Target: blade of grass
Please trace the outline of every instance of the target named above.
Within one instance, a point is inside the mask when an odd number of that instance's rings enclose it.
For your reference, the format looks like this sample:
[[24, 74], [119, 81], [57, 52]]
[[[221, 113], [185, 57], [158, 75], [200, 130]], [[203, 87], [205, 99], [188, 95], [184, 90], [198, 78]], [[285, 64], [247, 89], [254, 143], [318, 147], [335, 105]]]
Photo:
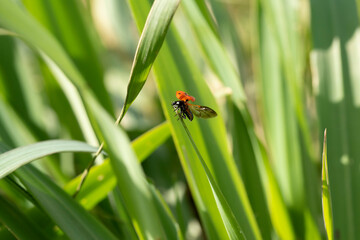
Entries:
[[77, 203], [67, 194], [54, 183], [38, 170], [30, 165], [27, 165], [17, 170], [15, 173], [44, 210], [64, 232], [69, 238], [76, 239], [116, 239], [110, 232], [89, 213]]
[[[2, 2], [0, 4], [0, 24], [6, 29], [16, 36], [22, 39], [36, 49], [49, 65], [56, 74], [61, 77], [60, 80], [67, 78], [74, 83], [79, 90], [80, 96], [84, 92], [91, 92], [87, 85], [87, 84], [83, 77], [76, 68], [62, 47], [53, 36], [48, 33], [41, 25], [22, 9], [13, 2], [9, 1]], [[97, 141], [91, 137], [92, 131], [88, 126], [86, 121], [87, 117], [75, 110], [81, 109], [81, 101], [74, 101], [78, 99], [72, 88], [67, 90], [68, 92], [73, 92], [71, 96], [75, 99], [72, 103], [74, 106], [74, 111], [77, 115], [79, 123], [83, 124], [83, 128], [88, 130], [83, 132], [86, 137], [88, 134], [91, 141]]]
[[93, 116], [104, 138], [105, 146], [109, 155], [111, 165], [117, 179], [117, 183], [123, 197], [126, 209], [128, 210], [130, 216], [134, 227], [140, 239], [158, 239], [156, 238], [165, 239], [166, 237], [166, 233], [162, 227], [160, 216], [156, 210], [155, 203], [150, 190], [144, 173], [137, 159], [135, 154], [131, 148], [129, 140], [125, 133], [119, 128], [113, 125], [113, 121], [99, 105], [95, 100], [88, 103], [94, 114]]
[[31, 240], [34, 239], [51, 239], [48, 235], [44, 234], [30, 219], [15, 206], [7, 200], [0, 195], [0, 220], [11, 232], [17, 239]]
[[98, 42], [95, 38], [95, 31], [86, 9], [84, 7], [84, 3], [78, 1], [64, 2], [66, 1], [53, 2], [49, 2], [45, 0], [25, 0], [22, 2], [31, 15], [56, 37], [79, 71], [94, 93], [97, 99], [109, 113], [113, 113], [112, 104], [109, 95], [106, 91], [103, 79], [104, 75], [98, 51], [100, 47]]
[[178, 116], [186, 133], [187, 134], [204, 170], [208, 180], [212, 188], [214, 196], [216, 200], [217, 206], [221, 215], [223, 221], [228, 234], [229, 239], [246, 239], [244, 234], [235, 217], [224, 196], [212, 175], [210, 171], [200, 153], [183, 119], [178, 111]]
[[13, 149], [0, 155], [0, 179], [6, 176], [22, 166], [27, 164], [35, 160], [55, 153], [66, 152], [89, 152], [91, 153], [96, 152], [97, 148], [91, 146], [83, 142], [68, 140], [50, 140], [46, 141], [40, 142], [26, 146]]
[[334, 234], [333, 223], [332, 207], [331, 200], [331, 195], [330, 188], [328, 171], [327, 162], [327, 143], [326, 134], [326, 130], [325, 128], [324, 135], [323, 147], [322, 160], [322, 201], [323, 215], [323, 219], [327, 235], [328, 240], [332, 240], [334, 239], [333, 232]]
[[179, 226], [163, 198], [159, 191], [151, 184], [149, 184], [152, 195], [155, 201], [155, 205], [163, 224], [167, 224], [163, 226], [165, 231], [168, 238], [169, 239], [184, 239], [180, 230]]
[[[233, 135], [234, 151], [236, 155], [234, 155], [248, 191], [250, 200], [255, 213], [258, 217], [258, 222], [261, 230], [264, 235], [270, 237], [271, 233], [271, 224], [264, 200], [264, 198], [259, 197], [258, 189], [264, 189], [259, 185], [261, 184], [256, 164], [263, 164], [261, 159], [254, 161], [249, 160], [250, 157], [261, 156], [261, 153], [253, 153], [259, 149], [256, 141], [251, 142], [248, 138], [242, 136], [255, 135], [251, 118], [246, 106], [246, 97], [240, 81], [240, 77], [222, 44], [217, 33], [212, 29], [212, 25], [206, 19], [206, 8], [198, 9], [195, 2], [185, 0], [183, 5], [199, 41], [199, 44], [203, 51], [205, 59], [225, 86], [229, 87], [232, 91], [230, 96], [236, 108], [231, 109], [234, 125], [230, 131]], [[239, 158], [242, 153], [242, 159]], [[262, 166], [257, 167], [261, 168]]]
[[[293, 225], [296, 237], [305, 238], [305, 234], [314, 238], [320, 239], [320, 234], [317, 223], [314, 219], [309, 219], [320, 210], [318, 204], [313, 201], [315, 198], [308, 197], [305, 193], [305, 176], [310, 176], [310, 174], [305, 173], [304, 168], [306, 162], [308, 168], [314, 168], [309, 157], [314, 155], [313, 149], [309, 145], [308, 133], [304, 134], [307, 127], [303, 117], [299, 118], [299, 113], [305, 109], [299, 109], [298, 98], [293, 96], [293, 82], [289, 83], [289, 76], [295, 81], [299, 77], [297, 72], [283, 64], [284, 59], [282, 46], [274, 31], [278, 31], [273, 24], [271, 18], [273, 13], [276, 9], [264, 9], [271, 8], [264, 3], [258, 6], [257, 21], [258, 33], [259, 69], [257, 73], [262, 98], [265, 136], [269, 145], [269, 151], [271, 158], [274, 162], [274, 168], [281, 192], [289, 211]], [[297, 33], [284, 29], [286, 36], [294, 40], [291, 44], [300, 44], [292, 38], [298, 38]], [[308, 215], [310, 206], [315, 207], [315, 211]], [[306, 183], [311, 184], [315, 181], [308, 179]], [[293, 21], [292, 18], [287, 19], [288, 16], [282, 16], [289, 21]], [[301, 66], [296, 58], [297, 67]]]
[[240, 77], [230, 59], [219, 39], [215, 34], [208, 21], [207, 22], [202, 13], [195, 2], [190, 0], [183, 0], [183, 6], [185, 10], [199, 41], [204, 53], [209, 64], [218, 76], [225, 86], [229, 87], [232, 91], [231, 96], [235, 104], [240, 110], [244, 108], [244, 104], [246, 100], [246, 97], [240, 81]]
[[172, 18], [181, 0], [155, 0], [147, 18], [146, 22], [141, 35], [135, 55], [128, 85], [127, 93], [124, 106], [120, 115], [116, 122], [119, 123], [126, 113], [128, 109], [139, 93], [145, 83], [154, 61], [162, 45]]
[[[160, 0], [156, 0], [153, 5], [149, 13], [141, 36], [137, 48], [130, 75], [125, 102], [120, 114], [115, 122], [117, 126], [125, 115], [128, 109], [140, 92], [146, 81], [154, 61], [161, 47], [166, 35], [168, 27], [177, 8], [180, 0], [174, 0], [168, 1]], [[83, 173], [82, 180], [79, 185], [76, 192], [74, 194], [74, 198], [78, 194], [82, 185], [85, 180], [90, 169], [98, 155], [96, 153], [93, 159]], [[98, 154], [102, 149], [104, 144], [100, 144]]]
[[[173, 112], [169, 104], [174, 97], [176, 90], [183, 90], [206, 102], [208, 106], [215, 107], [216, 103], [195, 65], [187, 54], [186, 49], [181, 42], [176, 30], [173, 29], [168, 32], [167, 39], [167, 44], [164, 44], [155, 63], [154, 68], [158, 85], [160, 99], [166, 116], [171, 122], [175, 143], [186, 175], [203, 223], [208, 236], [215, 239], [226, 238], [227, 234], [225, 227], [221, 220], [221, 216], [216, 206], [216, 201], [213, 196], [212, 190], [203, 171], [196, 170], [202, 168], [201, 164], [195, 160], [197, 157], [185, 133], [178, 129], [176, 121], [173, 116]], [[221, 118], [219, 117], [208, 121], [202, 121], [200, 125], [196, 119], [189, 127], [190, 131], [194, 134], [195, 141], [211, 171], [214, 171], [214, 176], [219, 183], [224, 192], [229, 204], [234, 211], [236, 217], [247, 236], [255, 238], [261, 238], [259, 231], [240, 178], [236, 171], [236, 167], [228, 151], [224, 124]], [[142, 29], [147, 12], [142, 1], [143, 8], [137, 8], [137, 1], [134, 0], [129, 2], [139, 30]], [[243, 204], [239, 209], [239, 201]], [[205, 206], [207, 212], [202, 212]], [[186, 157], [191, 160], [185, 161]], [[192, 171], [197, 174], [192, 175]]]
[[41, 96], [38, 92], [35, 79], [31, 74], [34, 67], [32, 61], [31, 57], [29, 57], [29, 49], [21, 42], [9, 36], [0, 36], [0, 52], [2, 53], [0, 56], [0, 88], [4, 101], [11, 105], [15, 112], [22, 117], [24, 121], [33, 132], [35, 134], [39, 137], [46, 138], [46, 131], [40, 127], [46, 123], [42, 117], [44, 114], [44, 105], [41, 101]]
[[[15, 112], [0, 99], [0, 112], [3, 114], [0, 114], [0, 136], [3, 140], [8, 146], [22, 146], [27, 145], [31, 143], [36, 142], [36, 139], [22, 120]], [[49, 161], [41, 160], [33, 163], [38, 167], [42, 169], [46, 167], [49, 170], [53, 177], [61, 182], [66, 178], [56, 165], [54, 165], [54, 161]]]
[[[84, 184], [81, 192], [78, 193], [77, 199], [82, 205], [86, 209], [90, 209], [92, 208], [103, 199], [106, 198], [107, 194], [116, 186], [116, 178], [110, 164], [109, 160], [105, 160], [102, 164], [93, 167], [90, 171], [87, 180]], [[131, 143], [132, 147], [135, 152], [139, 162], [143, 161], [158, 147], [170, 136], [170, 132], [169, 125], [166, 121], [140, 136]], [[67, 184], [64, 188], [69, 194], [73, 194], [79, 184], [81, 176], [78, 176]]]
[[[288, 207], [292, 208], [292, 210], [300, 212], [304, 205], [304, 185], [302, 169], [299, 134], [293, 99], [291, 95], [290, 87], [287, 83], [284, 71], [288, 71], [283, 68], [281, 51], [282, 46], [279, 41], [274, 35], [274, 28], [269, 21], [271, 8], [266, 11], [260, 11], [258, 18], [259, 24], [259, 46], [260, 62], [258, 78], [261, 91], [264, 113], [264, 117], [265, 133], [269, 146], [271, 157], [274, 161], [274, 169], [280, 186], [281, 192]], [[299, 224], [295, 224], [300, 226], [302, 217], [298, 216]], [[298, 233], [304, 232], [302, 229], [298, 229]]]
[[[359, 51], [360, 47], [359, 19], [355, 0], [347, 0], [341, 2], [311, 1], [311, 21], [313, 48], [311, 54], [311, 59], [313, 78], [313, 85], [317, 100], [317, 109], [319, 117], [319, 129], [327, 129], [328, 134], [327, 147], [328, 172], [331, 191], [334, 230], [335, 234], [339, 234], [341, 239], [358, 239], [360, 234], [356, 227], [360, 225], [360, 194], [358, 190], [360, 186], [360, 177], [357, 170], [358, 163], [357, 159], [360, 154], [360, 149], [357, 144], [360, 140], [359, 130], [360, 126], [358, 119], [360, 118], [360, 87], [358, 61], [360, 57]], [[328, 24], [326, 28], [323, 28], [324, 24]]]
[[52, 35], [51, 35], [42, 27], [28, 14], [13, 2], [11, 1], [0, 1], [0, 25], [15, 36], [25, 40], [29, 44], [40, 52], [45, 54], [57, 64], [60, 69], [81, 89], [87, 89], [85, 81], [81, 75], [75, 67], [62, 47]]

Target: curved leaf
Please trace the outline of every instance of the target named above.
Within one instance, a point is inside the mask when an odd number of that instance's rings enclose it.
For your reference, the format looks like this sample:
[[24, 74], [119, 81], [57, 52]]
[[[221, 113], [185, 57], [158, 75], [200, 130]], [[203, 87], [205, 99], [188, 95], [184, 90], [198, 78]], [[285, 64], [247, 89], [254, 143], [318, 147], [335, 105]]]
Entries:
[[11, 173], [20, 167], [32, 161], [55, 153], [66, 152], [96, 152], [97, 148], [91, 146], [83, 142], [76, 141], [70, 140], [49, 140], [13, 149], [0, 155], [0, 179]]
[[158, 53], [159, 52], [167, 33], [168, 28], [178, 6], [180, 0], [155, 0], [147, 18], [137, 49], [133, 63], [124, 106], [117, 122], [121, 121], [128, 109], [139, 93], [145, 83], [151, 68]]

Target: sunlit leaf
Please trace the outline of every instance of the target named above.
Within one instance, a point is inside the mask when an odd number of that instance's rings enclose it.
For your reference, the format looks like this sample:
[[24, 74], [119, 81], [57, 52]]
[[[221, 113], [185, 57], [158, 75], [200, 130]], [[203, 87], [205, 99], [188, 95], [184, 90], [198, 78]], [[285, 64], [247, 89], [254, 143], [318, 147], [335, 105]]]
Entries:
[[324, 135], [323, 147], [322, 160], [322, 202], [323, 214], [323, 218], [328, 239], [332, 240], [334, 239], [333, 232], [334, 234], [333, 223], [332, 207], [331, 198], [331, 193], [330, 188], [328, 171], [327, 162], [327, 143], [326, 134], [326, 130], [325, 128]]
[[69, 140], [48, 140], [50, 141], [45, 141], [26, 146], [13, 149], [0, 155], [0, 179], [11, 173], [20, 167], [32, 161], [55, 153], [66, 152], [96, 152], [97, 148], [94, 147], [82, 142]]

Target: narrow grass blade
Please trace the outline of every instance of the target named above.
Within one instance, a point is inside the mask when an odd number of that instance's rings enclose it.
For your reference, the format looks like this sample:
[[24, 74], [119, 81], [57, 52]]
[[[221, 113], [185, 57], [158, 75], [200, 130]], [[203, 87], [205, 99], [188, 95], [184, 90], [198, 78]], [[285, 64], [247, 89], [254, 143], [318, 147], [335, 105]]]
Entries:
[[[294, 228], [292, 224], [290, 213], [287, 208], [281, 193], [280, 189], [273, 171], [270, 164], [267, 153], [264, 147], [263, 147], [259, 141], [258, 145], [262, 156], [257, 156], [256, 159], [257, 161], [261, 160], [264, 163], [259, 164], [259, 168], [261, 177], [262, 184], [264, 188], [268, 210], [269, 211], [272, 224], [278, 236], [282, 239], [296, 239]], [[259, 140], [252, 139], [252, 141], [257, 141]]]
[[162, 227], [161, 220], [156, 210], [155, 203], [150, 190], [144, 173], [130, 145], [129, 139], [124, 132], [113, 124], [113, 120], [107, 114], [98, 104], [96, 101], [91, 101], [89, 105], [95, 114], [93, 115], [104, 139], [105, 144], [104, 146], [109, 155], [111, 165], [117, 179], [117, 183], [123, 197], [126, 209], [127, 209], [135, 229], [140, 239], [165, 239], [166, 237], [165, 233]]
[[[173, 111], [170, 104], [175, 99], [175, 91], [180, 90], [185, 91], [199, 99], [219, 113], [221, 112], [216, 108], [216, 103], [197, 67], [190, 57], [185, 46], [176, 30], [172, 28], [168, 33], [166, 42], [163, 46], [155, 63], [154, 67], [159, 94], [164, 111], [167, 118], [171, 123], [172, 134], [188, 181], [199, 212], [203, 224], [208, 237], [212, 239], [218, 239], [227, 238], [227, 231], [223, 223], [210, 185], [199, 161], [196, 162], [197, 156], [188, 138], [177, 122], [173, 115]], [[262, 238], [259, 230], [245, 191], [242, 181], [238, 173], [234, 162], [228, 150], [225, 128], [222, 118], [219, 116], [210, 120], [195, 120], [190, 124], [189, 129], [194, 135], [194, 140], [222, 190], [236, 218], [246, 234], [250, 238]], [[136, 0], [132, 0], [130, 3], [138, 29], [142, 29], [149, 7], [145, 8], [144, 2]], [[207, 208], [206, 213], [201, 210]], [[141, 8], [137, 8], [138, 5], [144, 6]]]
[[4, 177], [11, 173], [20, 167], [35, 160], [55, 153], [66, 152], [87, 152], [92, 153], [97, 151], [97, 148], [91, 146], [83, 142], [68, 140], [50, 140], [46, 141], [40, 142], [26, 146], [13, 149], [0, 155], [0, 178]]
[[192, 25], [205, 55], [208, 62], [225, 86], [229, 87], [232, 91], [231, 96], [235, 104], [240, 110], [244, 108], [244, 104], [246, 100], [245, 93], [241, 85], [240, 77], [235, 68], [219, 39], [215, 34], [211, 26], [202, 13], [195, 1], [187, 0], [183, 0], [183, 6]]
[[334, 239], [333, 218], [332, 211], [331, 194], [329, 180], [328, 170], [327, 163], [327, 147], [326, 130], [325, 128], [324, 135], [323, 147], [322, 160], [322, 201], [323, 215], [323, 219], [327, 235], [328, 240], [332, 240]]
[[[160, 97], [163, 107], [166, 116], [172, 125], [174, 141], [178, 151], [187, 179], [190, 184], [193, 195], [196, 199], [197, 207], [201, 209], [204, 204], [209, 211], [206, 215], [200, 215], [205, 226], [206, 231], [216, 231], [214, 232], [207, 232], [208, 237], [210, 234], [215, 239], [227, 236], [227, 232], [223, 222], [218, 220], [222, 218], [217, 208], [212, 189], [202, 168], [201, 163], [196, 160], [197, 156], [185, 132], [180, 128], [178, 123], [173, 115], [173, 111], [170, 104], [174, 99], [176, 90], [183, 90], [196, 97], [199, 104], [205, 104], [219, 113], [218, 117], [211, 119], [194, 119], [188, 127], [193, 136], [194, 140], [206, 163], [220, 187], [239, 224], [248, 238], [261, 238], [261, 234], [251, 207], [241, 178], [237, 169], [233, 158], [228, 148], [228, 140], [226, 136], [225, 125], [214, 98], [206, 84], [197, 67], [190, 57], [179, 37], [176, 30], [172, 29], [169, 33], [169, 47], [164, 46], [155, 64], [155, 72], [159, 88]], [[168, 68], [162, 68], [165, 64]], [[172, 82], [167, 80], [172, 78]]]
[[117, 122], [121, 121], [128, 109], [139, 93], [145, 83], [154, 61], [162, 45], [172, 18], [179, 4], [180, 0], [155, 0], [147, 18], [145, 25], [142, 32], [133, 63], [124, 106]]
[[[360, 176], [358, 170], [360, 151], [358, 144], [360, 140], [360, 110], [360, 84], [359, 77], [360, 41], [358, 5], [355, 0], [348, 0], [339, 2], [322, 0], [318, 1], [311, 0], [311, 24], [313, 48], [311, 54], [313, 86], [316, 97], [319, 120], [319, 129], [327, 129], [328, 136], [327, 143], [328, 177], [331, 184], [331, 199], [333, 214], [334, 234], [339, 234], [341, 239], [355, 240], [360, 238], [360, 233], [357, 228], [360, 224], [360, 191]], [[325, 29], [325, 23], [329, 23]]]
[[[83, 207], [87, 209], [91, 209], [98, 203], [105, 198], [106, 198], [108, 193], [116, 186], [116, 178], [110, 164], [109, 160], [105, 160], [101, 165], [95, 166], [90, 170], [89, 175], [82, 188], [82, 189], [77, 196], [77, 200], [81, 203]], [[133, 141], [131, 144], [140, 163], [143, 161], [170, 136], [170, 130], [169, 125], [166, 121], [145, 133]], [[81, 176], [78, 176], [67, 184], [64, 188], [69, 194], [73, 194], [80, 181]]]
[[31, 165], [27, 165], [17, 170], [16, 174], [34, 198], [43, 209], [65, 233], [69, 238], [74, 239], [116, 239], [104, 226], [89, 213], [77, 203], [66, 193], [61, 189], [47, 177]]
[[151, 184], [149, 184], [151, 192], [155, 202], [155, 205], [161, 219], [165, 231], [168, 239], [184, 239], [180, 230], [179, 226], [171, 212], [171, 211], [168, 207], [159, 191]]
[[[237, 108], [233, 101], [228, 96], [229, 114], [229, 130], [232, 137], [233, 151], [234, 158], [245, 185], [254, 213], [257, 217], [257, 221], [261, 232], [264, 239], [271, 238], [274, 226], [276, 230], [276, 226], [271, 224], [269, 213], [271, 204], [276, 204], [272, 201], [269, 201], [270, 197], [269, 193], [277, 194], [276, 193], [268, 191], [267, 184], [273, 184], [269, 178], [272, 170], [267, 168], [264, 166], [267, 159], [261, 152], [260, 144], [255, 134], [254, 128], [252, 124], [251, 117], [246, 108], [241, 111]], [[281, 209], [277, 208], [280, 213]], [[274, 215], [279, 217], [279, 214]], [[266, 171], [270, 170], [270, 173]], [[283, 224], [287, 224], [284, 221]], [[288, 236], [287, 239], [291, 239]]]
[[20, 115], [23, 120], [33, 132], [39, 136], [46, 136], [45, 131], [41, 127], [46, 124], [43, 117], [45, 115], [44, 111], [44, 103], [41, 102], [41, 94], [38, 94], [38, 90], [35, 78], [32, 77], [34, 67], [33, 64], [33, 59], [29, 55], [29, 49], [20, 41], [8, 36], [0, 36], [0, 52], [2, 53], [0, 56], [0, 79], [1, 91], [4, 101], [11, 105], [15, 112]]
[[217, 206], [221, 215], [223, 221], [228, 234], [229, 239], [246, 239], [244, 234], [235, 217], [224, 196], [214, 178], [210, 170], [207, 166], [198, 149], [186, 125], [185, 124], [183, 119], [179, 113], [178, 115], [180, 120], [183, 126], [185, 131], [188, 136], [201, 164], [213, 191], [214, 197], [216, 200]]
[[87, 89], [85, 81], [73, 64], [68, 56], [62, 47], [53, 36], [48, 33], [39, 23], [12, 1], [0, 1], [0, 25], [14, 35], [24, 40], [29, 44], [40, 52], [45, 54], [57, 64], [57, 65], [76, 85], [82, 89]]
[[[274, 28], [269, 19], [272, 15], [266, 11], [259, 12], [259, 49], [260, 65], [259, 84], [261, 93], [264, 112], [264, 128], [272, 159], [274, 160], [274, 168], [284, 200], [288, 207], [294, 209], [299, 209], [303, 208], [305, 199], [300, 146], [297, 122], [293, 100], [288, 98], [291, 93], [290, 88], [285, 77], [283, 68], [280, 42], [274, 35]], [[270, 6], [268, 10], [272, 13]], [[299, 232], [303, 230], [298, 229]]]
[[[296, 68], [301, 67], [303, 63], [296, 56], [297, 49], [290, 53], [284, 51], [284, 48], [304, 47], [298, 41], [298, 33], [288, 27], [297, 24], [291, 16], [280, 13], [286, 10], [290, 12], [295, 10], [289, 8], [288, 3], [265, 1], [259, 3], [256, 21], [258, 29], [258, 40], [259, 68], [256, 72], [262, 98], [264, 128], [270, 155], [269, 159], [273, 160], [274, 170], [283, 198], [288, 210], [296, 237], [305, 238], [305, 234], [319, 240], [320, 234], [315, 220], [310, 218], [319, 213], [320, 209], [316, 199], [306, 192], [309, 188], [309, 183], [313, 185], [316, 179], [306, 179], [311, 176], [304, 170], [305, 166], [314, 169], [310, 156], [314, 155], [308, 129], [307, 120], [302, 112], [305, 111], [300, 94], [301, 89], [296, 87], [299, 82], [300, 74], [290, 63], [295, 64]], [[281, 37], [274, 21], [284, 21], [282, 28]], [[310, 207], [313, 211], [308, 215]], [[283, 46], [285, 40], [287, 45]], [[278, 9], [280, 4], [282, 9]], [[306, 227], [305, 231], [302, 226]]]
[[31, 15], [47, 29], [60, 43], [88, 84], [88, 85], [92, 90], [97, 99], [109, 113], [113, 112], [112, 104], [109, 95], [106, 91], [104, 84], [104, 75], [102, 66], [100, 60], [100, 54], [98, 51], [100, 48], [100, 43], [96, 36], [94, 27], [91, 20], [89, 18], [89, 14], [85, 13], [88, 10], [84, 8], [85, 3], [78, 1], [69, 1], [71, 2], [59, 1], [49, 2], [45, 0], [24, 0], [22, 2]]

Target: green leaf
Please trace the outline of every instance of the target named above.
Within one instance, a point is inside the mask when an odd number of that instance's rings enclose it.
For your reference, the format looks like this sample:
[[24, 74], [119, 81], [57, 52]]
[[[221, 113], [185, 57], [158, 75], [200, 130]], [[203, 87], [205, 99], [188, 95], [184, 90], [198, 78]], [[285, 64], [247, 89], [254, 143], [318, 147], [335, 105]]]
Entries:
[[0, 155], [0, 179], [11, 173], [20, 167], [32, 161], [55, 153], [66, 152], [96, 152], [97, 148], [91, 146], [85, 143], [77, 141], [67, 140], [48, 140], [50, 141], [45, 141], [13, 149]]
[[[251, 238], [261, 238], [260, 232], [258, 227], [249, 202], [241, 179], [237, 171], [234, 161], [229, 153], [224, 123], [215, 101], [197, 67], [190, 57], [176, 30], [171, 28], [168, 33], [166, 41], [161, 50], [154, 65], [154, 69], [160, 98], [165, 115], [170, 122], [174, 139], [186, 177], [196, 204], [207, 235], [212, 239], [224, 239], [228, 238], [228, 234], [223, 222], [210, 185], [194, 150], [185, 132], [180, 128], [178, 123], [173, 115], [173, 110], [170, 104], [174, 99], [176, 90], [183, 90], [194, 96], [208, 106], [215, 109], [220, 114], [215, 118], [207, 120], [195, 120], [189, 124], [189, 130], [193, 133], [194, 139], [206, 163], [222, 190], [237, 220], [244, 231], [245, 235]], [[133, 0], [130, 3], [138, 28], [142, 28], [147, 12], [143, 1]], [[206, 213], [201, 209], [207, 208]], [[143, 8], [136, 8], [139, 4]]]
[[89, 102], [89, 107], [93, 108], [94, 117], [106, 144], [104, 145], [109, 155], [111, 165], [117, 179], [117, 184], [121, 192], [127, 210], [129, 214], [135, 229], [140, 239], [165, 239], [165, 233], [160, 220], [159, 214], [156, 210], [155, 203], [150, 190], [144, 173], [132, 149], [128, 138], [124, 132], [113, 124], [113, 120], [107, 114], [98, 104], [96, 101]]
[[183, 118], [181, 116], [178, 112], [178, 116], [188, 136], [202, 166], [211, 187], [221, 216], [228, 234], [229, 239], [246, 239], [242, 230], [233, 214], [233, 213], [226, 200], [218, 185], [212, 175], [208, 167], [202, 157], [187, 127], [184, 122]]
[[162, 196], [158, 190], [151, 184], [149, 184], [152, 195], [155, 201], [155, 205], [160, 217], [165, 231], [168, 238], [169, 239], [184, 239], [181, 232], [177, 222], [176, 221], [170, 210], [162, 197]]
[[0, 195], [0, 219], [3, 224], [12, 232], [17, 239], [31, 240], [36, 239], [52, 239], [48, 237], [50, 236], [44, 234], [40, 230], [26, 215], [19, 211], [19, 209], [4, 198]]
[[116, 239], [109, 231], [90, 214], [70, 197], [70, 196], [61, 189], [47, 177], [38, 170], [30, 165], [27, 165], [16, 171], [16, 174], [21, 181], [43, 209], [65, 233], [70, 239]]
[[[81, 96], [86, 93], [89, 95], [93, 96], [93, 91], [92, 93], [83, 77], [72, 62], [67, 54], [57, 40], [35, 20], [12, 1], [0, 1], [0, 25], [11, 33], [27, 42], [28, 44], [36, 49], [44, 59], [57, 78], [73, 109], [85, 137], [90, 142], [95, 143], [96, 141], [95, 136], [89, 124], [88, 119], [83, 108]], [[78, 88], [79, 92], [75, 89]], [[71, 84], [68, 80], [72, 82]]]
[[[341, 2], [315, 1], [311, 0], [311, 25], [313, 46], [311, 54], [311, 61], [314, 92], [316, 96], [318, 117], [319, 117], [319, 129], [327, 129], [328, 136], [327, 141], [327, 157], [329, 182], [331, 183], [331, 194], [334, 230], [340, 233], [340, 238], [352, 240], [360, 238], [360, 233], [357, 229], [360, 224], [360, 191], [360, 181], [358, 169], [360, 150], [358, 144], [360, 140], [360, 110], [360, 91], [359, 70], [360, 48], [359, 21], [356, 0], [346, 0]], [[333, 9], [338, 9], [334, 13]]]
[[327, 143], [326, 134], [326, 130], [325, 128], [324, 135], [323, 147], [322, 160], [322, 201], [323, 215], [323, 219], [327, 235], [328, 240], [332, 240], [334, 239], [333, 232], [334, 234], [333, 223], [332, 207], [331, 200], [331, 196], [329, 180], [327, 158]]
[[[109, 160], [105, 160], [102, 164], [92, 167], [84, 184], [76, 199], [87, 209], [91, 209], [98, 203], [105, 198], [110, 191], [116, 186], [116, 178], [110, 164]], [[132, 142], [132, 147], [136, 154], [139, 161], [142, 162], [170, 136], [170, 130], [168, 122], [164, 122], [140, 136]], [[64, 188], [70, 194], [74, 193], [80, 181], [81, 177], [80, 175], [67, 184]]]
[[146, 132], [137, 138], [132, 142], [132, 147], [136, 155], [140, 162], [144, 161], [148, 156], [152, 153], [170, 137], [170, 127], [168, 122], [164, 122]]
[[75, 67], [62, 47], [52, 35], [51, 35], [28, 14], [12, 1], [0, 1], [0, 22], [1, 26], [16, 36], [24, 40], [33, 47], [37, 49], [41, 53], [43, 53], [55, 62], [58, 67], [79, 87], [82, 89], [86, 89], [86, 82]]
[[183, 6], [187, 14], [198, 39], [201, 47], [206, 57], [205, 60], [207, 60], [209, 64], [222, 82], [228, 87], [232, 90], [231, 96], [235, 104], [239, 109], [243, 109], [246, 101], [245, 93], [241, 85], [240, 77], [235, 68], [218, 37], [215, 33], [212, 27], [203, 15], [195, 1], [187, 0], [183, 0]]
[[100, 60], [100, 53], [96, 52], [100, 49], [100, 42], [93, 36], [96, 36], [94, 27], [85, 8], [85, 3], [78, 1], [64, 2], [66, 1], [59, 1], [49, 2], [45, 0], [24, 0], [23, 2], [26, 8], [34, 17], [39, 22], [56, 37], [79, 71], [94, 93], [97, 99], [109, 113], [113, 113], [112, 104], [109, 95], [106, 91], [104, 84], [104, 75]]
[[133, 63], [124, 106], [117, 122], [120, 122], [123, 117], [132, 103], [136, 98], [146, 81], [151, 68], [165, 38], [169, 26], [173, 16], [179, 4], [180, 0], [155, 0], [147, 18], [137, 49]]

